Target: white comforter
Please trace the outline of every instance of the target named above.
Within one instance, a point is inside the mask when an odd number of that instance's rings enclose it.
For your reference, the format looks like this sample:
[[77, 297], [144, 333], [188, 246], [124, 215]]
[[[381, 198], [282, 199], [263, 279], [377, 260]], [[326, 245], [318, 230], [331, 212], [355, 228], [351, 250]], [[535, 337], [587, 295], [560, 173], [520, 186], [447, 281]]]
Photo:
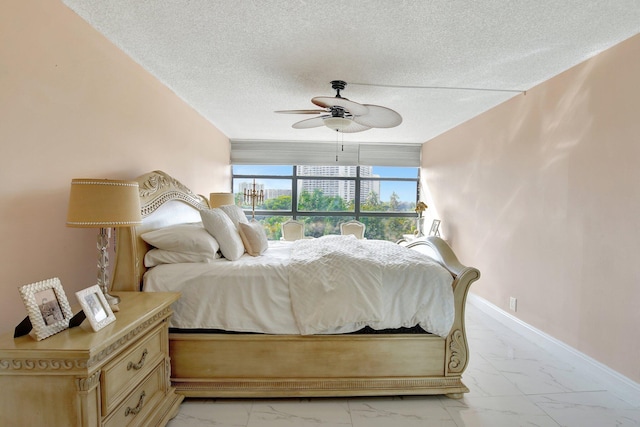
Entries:
[[252, 257], [246, 254], [238, 261], [216, 260], [210, 263], [166, 264], [152, 268], [144, 276], [144, 291], [177, 291], [182, 293], [180, 300], [174, 304], [174, 314], [171, 319], [171, 328], [208, 328], [244, 332], [256, 332], [278, 334], [320, 334], [352, 332], [367, 326], [377, 329], [409, 327], [419, 324], [423, 329], [441, 336], [447, 335], [453, 323], [454, 311], [451, 275], [436, 262], [415, 251], [388, 242], [372, 240], [358, 240], [351, 236], [328, 236], [318, 239], [301, 240], [294, 242], [270, 242], [270, 248], [260, 257]]

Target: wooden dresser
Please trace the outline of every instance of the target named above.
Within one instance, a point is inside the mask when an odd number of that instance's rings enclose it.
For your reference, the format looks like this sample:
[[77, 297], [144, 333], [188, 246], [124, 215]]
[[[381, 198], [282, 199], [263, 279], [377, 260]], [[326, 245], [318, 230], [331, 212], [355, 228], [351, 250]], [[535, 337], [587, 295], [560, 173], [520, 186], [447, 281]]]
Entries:
[[116, 292], [121, 297], [120, 310], [115, 313], [116, 321], [94, 333], [87, 321], [78, 327], [66, 330], [41, 341], [25, 336], [14, 339], [12, 333], [0, 336], [0, 426], [116, 426], [164, 426], [177, 412], [183, 396], [176, 394], [170, 383], [170, 363], [168, 349], [168, 320], [172, 313], [171, 304], [180, 297], [177, 293]]

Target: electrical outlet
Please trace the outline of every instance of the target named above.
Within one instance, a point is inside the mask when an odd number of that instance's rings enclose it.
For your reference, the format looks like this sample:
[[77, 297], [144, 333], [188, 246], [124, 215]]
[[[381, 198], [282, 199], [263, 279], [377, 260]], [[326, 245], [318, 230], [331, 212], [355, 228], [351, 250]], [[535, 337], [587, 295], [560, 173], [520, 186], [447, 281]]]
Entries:
[[510, 310], [516, 312], [517, 310], [517, 298], [513, 297], [510, 297], [509, 306]]

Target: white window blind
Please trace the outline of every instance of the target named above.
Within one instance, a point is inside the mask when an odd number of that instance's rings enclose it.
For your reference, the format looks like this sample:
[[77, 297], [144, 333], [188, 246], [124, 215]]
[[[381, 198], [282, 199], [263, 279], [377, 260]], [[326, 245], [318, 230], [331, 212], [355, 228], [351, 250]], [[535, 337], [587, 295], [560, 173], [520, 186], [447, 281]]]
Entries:
[[289, 141], [231, 140], [231, 163], [236, 165], [249, 164], [274, 165], [347, 165], [420, 167], [421, 144], [350, 143]]
[[414, 167], [419, 167], [421, 159], [421, 144], [359, 144], [359, 165], [366, 166], [391, 166]]

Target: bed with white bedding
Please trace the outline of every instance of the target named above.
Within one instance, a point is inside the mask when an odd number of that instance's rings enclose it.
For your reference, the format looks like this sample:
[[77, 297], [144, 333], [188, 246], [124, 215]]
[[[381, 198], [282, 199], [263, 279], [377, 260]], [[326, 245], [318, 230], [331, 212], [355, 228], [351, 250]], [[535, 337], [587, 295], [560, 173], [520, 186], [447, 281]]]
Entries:
[[[457, 397], [468, 391], [460, 379], [469, 359], [464, 322], [464, 307], [469, 285], [479, 278], [479, 272], [460, 263], [445, 242], [435, 237], [420, 239], [402, 247], [391, 242], [359, 240], [352, 236], [334, 236], [290, 242], [271, 242], [260, 256], [243, 255], [232, 261], [226, 258], [191, 256], [184, 259], [150, 245], [141, 236], [186, 225], [202, 228], [200, 213], [209, 210], [207, 199], [196, 195], [172, 177], [158, 171], [139, 177], [143, 222], [142, 226], [119, 229], [113, 291], [181, 292], [171, 320], [170, 348], [173, 386], [183, 395], [199, 397], [349, 396], [365, 395], [442, 394]], [[361, 334], [363, 326], [377, 331], [417, 326], [429, 332], [421, 334]], [[163, 252], [161, 261], [149, 261], [156, 252]]]
[[389, 242], [372, 240], [360, 240], [350, 236], [327, 236], [318, 239], [300, 240], [295, 242], [271, 241], [268, 249], [260, 258], [246, 254], [232, 263], [223, 258], [201, 263], [162, 264], [148, 270], [144, 276], [143, 291], [180, 292], [182, 297], [175, 305], [170, 327], [182, 329], [213, 329], [229, 331], [288, 335], [337, 334], [354, 332], [368, 326], [374, 330], [408, 328], [417, 325], [427, 331], [446, 338], [454, 321], [454, 306], [451, 274], [435, 261], [415, 251]]

